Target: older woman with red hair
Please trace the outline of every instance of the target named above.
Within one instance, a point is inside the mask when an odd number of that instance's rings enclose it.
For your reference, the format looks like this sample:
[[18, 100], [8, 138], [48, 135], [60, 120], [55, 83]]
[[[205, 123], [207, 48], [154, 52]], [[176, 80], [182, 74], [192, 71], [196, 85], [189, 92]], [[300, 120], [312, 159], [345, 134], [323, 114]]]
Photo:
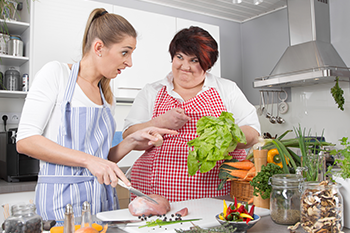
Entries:
[[218, 59], [218, 48], [217, 43], [209, 33], [201, 28], [192, 26], [178, 32], [170, 43], [169, 50], [172, 61], [172, 71], [163, 79], [154, 83], [146, 85], [136, 98], [124, 126], [124, 137], [142, 128], [153, 126], [177, 130], [178, 135], [165, 135], [163, 144], [160, 148], [152, 146], [134, 163], [131, 174], [131, 181], [133, 186], [148, 194], [155, 193], [163, 196], [170, 201], [179, 201], [228, 195], [230, 191], [229, 182], [218, 192], [217, 187], [221, 181], [218, 177], [220, 162], [210, 171], [206, 173], [197, 172], [194, 176], [189, 176], [187, 169], [187, 158], [189, 149], [187, 142], [197, 137], [196, 130], [196, 123], [202, 116], [211, 116], [218, 117], [224, 111], [233, 113], [236, 124], [241, 128], [247, 139], [247, 144], [239, 144], [234, 152], [230, 152], [234, 159], [243, 160], [246, 154], [244, 149], [249, 148], [257, 142], [260, 131], [260, 126], [254, 105], [248, 102], [245, 96], [233, 81], [215, 76], [208, 72]]

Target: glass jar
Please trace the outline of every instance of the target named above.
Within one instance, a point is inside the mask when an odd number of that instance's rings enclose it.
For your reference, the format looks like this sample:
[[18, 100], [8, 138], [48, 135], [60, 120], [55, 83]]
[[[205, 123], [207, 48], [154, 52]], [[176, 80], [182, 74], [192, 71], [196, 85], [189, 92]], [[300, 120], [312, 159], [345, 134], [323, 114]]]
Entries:
[[5, 220], [5, 233], [10, 233], [14, 232], [19, 233], [38, 233], [43, 231], [43, 229], [42, 218], [37, 214], [35, 212], [36, 209], [34, 204], [16, 204], [18, 205], [13, 205], [11, 208], [11, 216]]
[[272, 220], [277, 224], [290, 225], [294, 224], [300, 221], [300, 199], [302, 188], [302, 183], [304, 179], [301, 175], [293, 174], [275, 174], [270, 178], [269, 183], [272, 187], [270, 198], [270, 215]]
[[303, 186], [303, 192], [301, 198], [300, 210], [301, 212], [301, 225], [306, 232], [341, 232], [343, 225], [343, 199], [339, 189], [342, 186], [339, 184], [329, 184], [326, 180], [321, 182], [305, 182]]

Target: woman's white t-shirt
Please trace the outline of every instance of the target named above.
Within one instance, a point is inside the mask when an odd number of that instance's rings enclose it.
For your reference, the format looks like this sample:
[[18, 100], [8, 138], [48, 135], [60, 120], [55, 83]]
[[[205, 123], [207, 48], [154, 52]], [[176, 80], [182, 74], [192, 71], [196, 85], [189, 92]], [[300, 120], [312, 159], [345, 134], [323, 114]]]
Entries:
[[[56, 61], [52, 61], [43, 66], [41, 70], [38, 71], [27, 95], [22, 112], [17, 135], [17, 141], [35, 135], [42, 135], [51, 140], [56, 142], [59, 128], [62, 120], [61, 105], [71, 70], [67, 64]], [[78, 84], [76, 84], [73, 96], [71, 102], [71, 107], [93, 107], [102, 108], [102, 105], [98, 105], [93, 102], [87, 97]], [[114, 114], [115, 106], [115, 100], [111, 107], [112, 114]]]

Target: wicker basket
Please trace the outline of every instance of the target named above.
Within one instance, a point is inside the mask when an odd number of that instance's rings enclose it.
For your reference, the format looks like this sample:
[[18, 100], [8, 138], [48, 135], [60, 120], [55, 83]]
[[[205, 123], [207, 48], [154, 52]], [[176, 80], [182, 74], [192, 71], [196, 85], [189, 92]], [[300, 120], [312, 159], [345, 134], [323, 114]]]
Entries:
[[245, 181], [231, 180], [231, 187], [230, 194], [231, 198], [237, 197], [236, 198], [237, 200], [247, 202], [253, 198], [253, 190], [254, 190], [253, 186], [250, 185], [249, 181]]

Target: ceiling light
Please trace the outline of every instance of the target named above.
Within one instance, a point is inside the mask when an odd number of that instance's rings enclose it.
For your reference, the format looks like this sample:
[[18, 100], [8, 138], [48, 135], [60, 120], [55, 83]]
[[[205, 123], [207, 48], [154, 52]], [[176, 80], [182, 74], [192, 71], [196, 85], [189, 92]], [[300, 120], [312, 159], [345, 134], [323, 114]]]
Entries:
[[264, 1], [262, 0], [254, 0], [254, 4], [257, 5], [258, 5]]
[[233, 4], [240, 3], [243, 1], [241, 0], [233, 0], [233, 2], [232, 0]]

